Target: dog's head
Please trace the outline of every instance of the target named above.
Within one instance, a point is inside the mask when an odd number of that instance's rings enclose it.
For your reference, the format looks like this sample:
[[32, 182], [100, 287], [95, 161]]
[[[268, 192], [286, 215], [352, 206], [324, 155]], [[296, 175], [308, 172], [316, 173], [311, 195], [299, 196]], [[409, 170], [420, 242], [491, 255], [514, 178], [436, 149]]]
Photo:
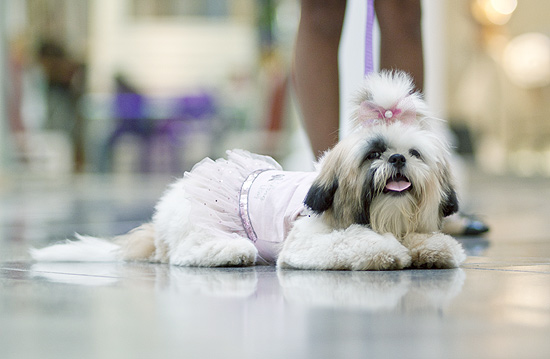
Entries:
[[397, 237], [402, 237], [411, 232], [431, 232], [440, 229], [442, 218], [458, 211], [458, 203], [448, 164], [448, 146], [442, 138], [418, 123], [403, 123], [398, 121], [389, 124], [360, 127], [357, 131], [339, 143], [321, 159], [319, 175], [312, 185], [305, 199], [305, 204], [315, 212], [321, 215], [328, 224], [336, 228], [344, 228], [356, 223], [370, 226], [374, 230], [381, 233], [391, 232]]

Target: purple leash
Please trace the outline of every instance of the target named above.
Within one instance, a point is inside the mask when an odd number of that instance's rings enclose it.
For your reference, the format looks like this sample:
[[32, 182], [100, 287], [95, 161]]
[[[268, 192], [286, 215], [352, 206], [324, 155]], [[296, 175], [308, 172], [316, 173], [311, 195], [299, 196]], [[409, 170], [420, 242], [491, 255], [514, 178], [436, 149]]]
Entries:
[[365, 55], [364, 64], [365, 62], [364, 75], [366, 76], [374, 71], [373, 56], [373, 26], [375, 17], [374, 8], [374, 0], [367, 0], [367, 16], [365, 36]]

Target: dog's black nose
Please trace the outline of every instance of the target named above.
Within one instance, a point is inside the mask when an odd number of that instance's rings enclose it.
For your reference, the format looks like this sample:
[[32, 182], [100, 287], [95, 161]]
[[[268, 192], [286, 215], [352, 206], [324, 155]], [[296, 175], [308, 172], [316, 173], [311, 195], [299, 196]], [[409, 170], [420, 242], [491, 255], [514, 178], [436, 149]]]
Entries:
[[406, 161], [406, 159], [403, 155], [399, 154], [395, 154], [391, 156], [390, 157], [388, 161], [391, 164], [397, 168], [401, 168], [405, 165]]

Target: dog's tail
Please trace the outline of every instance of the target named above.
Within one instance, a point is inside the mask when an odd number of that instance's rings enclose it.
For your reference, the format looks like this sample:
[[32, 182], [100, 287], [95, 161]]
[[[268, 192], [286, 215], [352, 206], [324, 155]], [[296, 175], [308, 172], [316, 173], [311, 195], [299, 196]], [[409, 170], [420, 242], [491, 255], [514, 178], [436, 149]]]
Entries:
[[60, 262], [105, 262], [128, 261], [154, 261], [156, 252], [155, 243], [155, 231], [152, 223], [146, 223], [123, 235], [115, 237], [110, 240], [87, 236], [76, 235], [76, 240], [70, 240], [40, 249], [31, 248], [30, 254], [33, 259], [37, 261]]

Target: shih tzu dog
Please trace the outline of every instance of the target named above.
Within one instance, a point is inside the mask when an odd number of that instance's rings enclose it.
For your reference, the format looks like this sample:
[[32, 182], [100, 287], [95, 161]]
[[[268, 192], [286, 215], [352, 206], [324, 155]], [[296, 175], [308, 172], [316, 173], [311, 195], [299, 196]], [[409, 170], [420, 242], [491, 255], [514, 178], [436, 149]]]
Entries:
[[282, 268], [333, 270], [388, 270], [408, 268], [450, 268], [459, 266], [466, 258], [461, 245], [453, 238], [439, 232], [443, 218], [458, 211], [458, 203], [448, 162], [449, 150], [445, 140], [435, 129], [437, 120], [430, 116], [420, 95], [414, 92], [410, 76], [400, 72], [383, 72], [369, 75], [356, 99], [355, 131], [326, 153], [317, 165], [316, 172], [285, 172], [274, 159], [240, 150], [229, 151], [227, 159], [202, 160], [168, 189], [158, 202], [152, 222], [143, 225], [124, 235], [108, 240], [79, 236], [77, 240], [30, 251], [37, 261], [114, 261], [119, 260], [160, 262], [183, 266], [247, 266], [256, 264], [275, 263]]

